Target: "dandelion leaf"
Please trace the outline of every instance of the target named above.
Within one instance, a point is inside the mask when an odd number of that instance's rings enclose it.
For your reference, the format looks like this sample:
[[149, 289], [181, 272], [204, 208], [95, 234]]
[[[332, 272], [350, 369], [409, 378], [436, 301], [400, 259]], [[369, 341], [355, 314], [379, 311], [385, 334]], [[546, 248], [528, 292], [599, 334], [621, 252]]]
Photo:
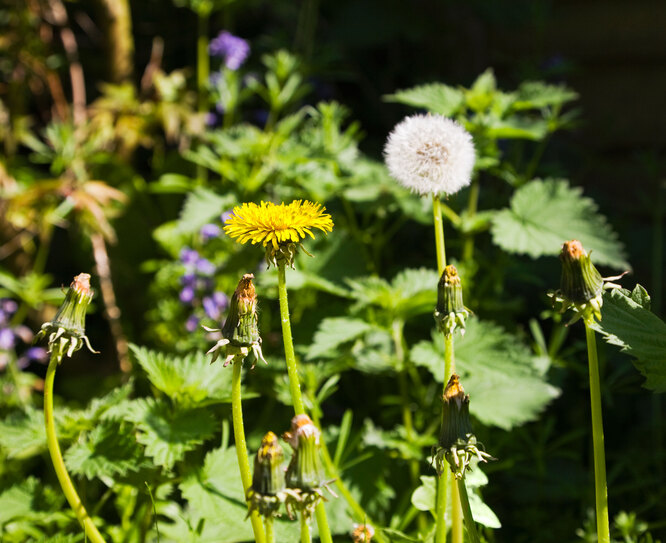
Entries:
[[[539, 361], [522, 342], [493, 323], [472, 318], [467, 323], [465, 336], [455, 336], [455, 350], [456, 368], [466, 392], [470, 394], [470, 412], [483, 423], [507, 429], [535, 419], [551, 400], [559, 394], [559, 390], [547, 383], [539, 366]], [[434, 333], [432, 342], [420, 342], [412, 349], [411, 358], [414, 363], [428, 368], [438, 381], [443, 381], [444, 361], [444, 341], [442, 333]]]
[[637, 285], [632, 293], [625, 289], [608, 291], [603, 294], [602, 318], [600, 323], [595, 323], [594, 327], [609, 344], [620, 347], [621, 351], [634, 358], [634, 364], [646, 380], [644, 386], [656, 392], [666, 392], [666, 324], [649, 310], [649, 297], [643, 286]]
[[630, 269], [623, 247], [605, 217], [597, 212], [597, 206], [590, 198], [583, 196], [580, 188], [570, 186], [567, 180], [548, 179], [544, 180], [536, 179], [525, 184], [514, 193], [509, 208], [499, 211], [493, 219], [491, 230], [494, 242], [503, 249], [512, 253], [525, 254], [535, 258], [546, 255], [557, 255], [564, 241], [577, 238], [588, 251], [593, 251], [593, 262], [619, 269]]

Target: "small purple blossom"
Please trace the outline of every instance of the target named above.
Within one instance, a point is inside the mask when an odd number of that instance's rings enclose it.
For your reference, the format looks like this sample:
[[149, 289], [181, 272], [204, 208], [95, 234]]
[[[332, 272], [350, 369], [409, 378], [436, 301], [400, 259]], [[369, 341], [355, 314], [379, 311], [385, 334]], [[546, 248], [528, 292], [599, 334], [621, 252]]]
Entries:
[[25, 351], [21, 357], [17, 361], [17, 365], [20, 369], [24, 369], [28, 367], [31, 362], [45, 363], [48, 359], [48, 353], [45, 348], [39, 347], [31, 347]]
[[0, 350], [9, 350], [13, 348], [15, 344], [15, 336], [13, 331], [9, 328], [0, 329]]
[[193, 288], [194, 288], [197, 282], [197, 277], [194, 273], [190, 272], [188, 272], [181, 276], [180, 281], [183, 286], [189, 286]]
[[179, 298], [182, 303], [189, 304], [194, 300], [195, 294], [194, 290], [191, 286], [186, 286], [180, 291]]
[[221, 314], [228, 305], [228, 298], [224, 293], [217, 291], [211, 296], [204, 297], [202, 303], [207, 316], [214, 320], [219, 320]]
[[180, 253], [180, 259], [183, 264], [188, 265], [195, 265], [200, 257], [197, 251], [188, 247], [184, 247]]
[[216, 269], [215, 265], [212, 262], [202, 257], [196, 262], [196, 270], [200, 273], [207, 276], [213, 275], [215, 273]]
[[197, 316], [193, 315], [191, 315], [187, 320], [185, 324], [185, 327], [188, 332], [194, 332], [197, 328], [199, 324], [200, 320]]
[[250, 51], [250, 47], [247, 41], [239, 37], [233, 35], [227, 31], [222, 31], [217, 37], [210, 42], [209, 47], [209, 51], [210, 55], [223, 58], [225, 67], [233, 71], [237, 70], [245, 61]]
[[227, 211], [223, 212], [220, 218], [221, 218], [221, 221], [223, 224], [227, 222], [230, 218], [234, 216], [233, 211]]
[[220, 227], [214, 223], [210, 223], [203, 226], [200, 230], [200, 234], [204, 241], [208, 241], [211, 239], [216, 238], [220, 236], [222, 232]]

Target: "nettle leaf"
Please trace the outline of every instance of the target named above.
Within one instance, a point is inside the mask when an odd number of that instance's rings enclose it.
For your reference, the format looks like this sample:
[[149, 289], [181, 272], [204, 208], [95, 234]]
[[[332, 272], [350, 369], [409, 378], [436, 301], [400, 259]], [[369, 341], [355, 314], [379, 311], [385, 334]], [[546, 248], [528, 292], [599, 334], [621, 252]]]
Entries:
[[372, 276], [346, 280], [352, 291], [352, 298], [358, 300], [352, 309], [356, 311], [369, 305], [375, 305], [387, 310], [392, 318], [399, 318], [404, 320], [416, 315], [433, 311], [436, 301], [436, 291], [439, 278], [436, 271], [423, 268], [418, 269], [408, 269], [400, 272], [389, 284], [386, 280]]
[[548, 179], [544, 180], [536, 179], [525, 184], [514, 193], [510, 203], [510, 208], [498, 211], [493, 220], [491, 230], [494, 242], [508, 252], [526, 254], [534, 258], [546, 255], [558, 255], [564, 240], [579, 239], [587, 251], [593, 251], [595, 263], [607, 265], [619, 269], [630, 269], [622, 244], [617, 240], [617, 236], [604, 217], [597, 212], [597, 205], [590, 198], [582, 196], [582, 188], [571, 187], [566, 180]]
[[11, 414], [0, 421], [0, 443], [9, 458], [23, 459], [31, 457], [41, 453], [46, 447], [46, 440], [44, 416], [42, 411], [34, 408], [29, 408], [25, 411], [18, 411]]
[[462, 91], [441, 83], [433, 83], [402, 90], [400, 90], [393, 94], [383, 97], [388, 102], [395, 102], [405, 104], [414, 107], [426, 109], [431, 112], [440, 114], [446, 116], [451, 116], [459, 111], [464, 102], [464, 95]]
[[170, 469], [178, 461], [183, 459], [185, 453], [193, 449], [212, 436], [216, 428], [216, 423], [210, 412], [203, 408], [195, 409], [186, 409], [173, 407], [166, 401], [149, 398], [135, 400], [125, 404], [125, 419], [135, 423], [139, 431], [136, 437], [137, 441], [145, 446], [145, 454], [152, 458], [157, 465]]
[[[456, 336], [454, 347], [457, 372], [466, 391], [471, 396], [470, 412], [483, 423], [508, 429], [534, 419], [552, 399], [559, 395], [559, 390], [548, 384], [539, 368], [540, 362], [522, 342], [493, 323], [472, 318], [468, 320], [464, 337]], [[411, 350], [411, 360], [416, 364], [428, 368], [438, 382], [442, 382], [444, 362], [444, 341], [442, 333], [434, 333], [432, 342], [420, 342]]]
[[529, 109], [538, 109], [549, 106], [559, 106], [578, 98], [578, 94], [572, 90], [563, 85], [551, 85], [538, 81], [522, 83], [518, 89], [516, 98], [511, 107], [516, 110]]
[[[24, 480], [0, 492], [0, 527], [4, 527], [7, 523], [18, 520], [31, 521], [42, 526], [53, 523], [62, 523], [67, 521], [70, 511], [60, 511], [65, 498], [60, 491], [56, 492], [53, 488], [44, 485], [43, 481], [33, 477], [29, 477]], [[4, 530], [0, 528], [1, 535], [7, 535], [14, 530]], [[18, 539], [11, 539], [11, 541], [18, 541]]]
[[70, 472], [77, 475], [83, 475], [89, 479], [98, 478], [115, 478], [124, 476], [131, 472], [135, 472], [148, 465], [144, 458], [142, 450], [132, 435], [118, 422], [104, 421], [96, 427], [81, 440], [74, 444], [65, 454], [65, 461]]
[[305, 357], [309, 360], [324, 356], [336, 356], [335, 350], [342, 344], [355, 340], [370, 330], [372, 326], [361, 319], [341, 317], [335, 318], [326, 318], [322, 320]]
[[212, 220], [219, 220], [221, 213], [225, 210], [230, 209], [237, 203], [235, 197], [231, 194], [221, 196], [210, 190], [202, 188], [198, 188], [188, 194], [182, 209], [178, 222], [178, 230], [183, 233], [197, 233], [201, 227]]
[[593, 326], [609, 344], [619, 346], [621, 351], [636, 359], [634, 363], [637, 368], [646, 378], [645, 387], [657, 392], [666, 392], [666, 324], [649, 310], [649, 297], [643, 286], [637, 285], [632, 293], [624, 289], [607, 291], [603, 295], [602, 320]]
[[230, 402], [231, 398], [231, 371], [226, 371], [220, 364], [212, 365], [204, 353], [198, 352], [181, 357], [168, 355], [131, 344], [130, 348], [137, 361], [146, 372], [153, 386], [168, 396], [177, 403], [186, 407], [191, 407]]

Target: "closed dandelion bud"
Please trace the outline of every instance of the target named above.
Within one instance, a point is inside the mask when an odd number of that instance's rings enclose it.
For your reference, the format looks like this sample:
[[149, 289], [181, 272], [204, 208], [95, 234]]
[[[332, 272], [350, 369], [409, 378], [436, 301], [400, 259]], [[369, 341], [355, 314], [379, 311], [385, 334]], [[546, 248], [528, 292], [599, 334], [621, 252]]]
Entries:
[[440, 476], [444, 469], [444, 460], [448, 463], [456, 478], [462, 478], [473, 457], [479, 458], [480, 462], [492, 457], [478, 448], [483, 446], [478, 443], [472, 429], [469, 414], [469, 395], [466, 395], [457, 375], [453, 374], [450, 379], [445, 389], [442, 399], [442, 410], [440, 436], [435, 457], [436, 468]]
[[584, 304], [600, 296], [603, 288], [603, 280], [601, 275], [592, 263], [590, 258], [579, 241], [573, 240], [564, 243], [560, 254], [560, 259], [562, 263], [561, 290], [562, 297], [567, 299], [576, 304]]
[[450, 336], [457, 328], [464, 336], [466, 319], [469, 317], [469, 311], [464, 307], [461, 280], [454, 265], [448, 265], [444, 270], [438, 284], [438, 288], [437, 305], [434, 314], [439, 330]]
[[252, 485], [248, 491], [247, 497], [249, 504], [248, 516], [252, 510], [257, 510], [263, 517], [278, 516], [279, 507], [286, 499], [284, 470], [282, 466], [284, 455], [283, 450], [279, 443], [278, 438], [273, 432], [268, 432], [264, 437], [255, 459]]
[[287, 499], [287, 509], [291, 518], [294, 507], [307, 517], [311, 516], [319, 500], [324, 498], [321, 488], [326, 487], [331, 481], [326, 481], [320, 458], [320, 432], [307, 415], [303, 414], [295, 416], [292, 420], [290, 431], [284, 433], [283, 437], [290, 445], [294, 452], [286, 472], [286, 482], [288, 487], [292, 492]]
[[[222, 337], [206, 354], [213, 354], [211, 363], [215, 362], [222, 352], [225, 356], [224, 367], [231, 362], [238, 360], [242, 362], [251, 351], [254, 355], [255, 361], [260, 360], [267, 364], [261, 349], [261, 339], [258, 328], [257, 303], [255, 287], [252, 282], [254, 275], [250, 273], [243, 275], [231, 299], [227, 318], [221, 331]], [[220, 330], [203, 327], [208, 331], [218, 332]]]
[[56, 354], [59, 363], [65, 354], [70, 357], [85, 344], [91, 352], [96, 353], [90, 344], [85, 332], [85, 317], [87, 309], [93, 297], [94, 293], [90, 286], [90, 274], [82, 273], [74, 278], [66, 294], [64, 301], [58, 310], [53, 320], [42, 325], [41, 329], [37, 335], [37, 339], [48, 335], [48, 351]]

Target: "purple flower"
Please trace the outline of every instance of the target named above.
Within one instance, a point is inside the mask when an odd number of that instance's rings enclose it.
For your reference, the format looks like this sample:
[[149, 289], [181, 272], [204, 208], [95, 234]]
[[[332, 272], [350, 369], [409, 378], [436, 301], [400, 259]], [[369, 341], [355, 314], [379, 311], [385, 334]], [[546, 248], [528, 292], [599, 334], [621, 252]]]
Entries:
[[185, 324], [185, 327], [188, 332], [194, 332], [198, 326], [199, 322], [199, 318], [194, 315], [191, 315], [187, 320]]
[[15, 336], [13, 332], [10, 328], [4, 328], [0, 330], [0, 350], [9, 350], [13, 348], [15, 344]]
[[227, 211], [223, 212], [220, 218], [221, 218], [221, 222], [224, 224], [227, 221], [232, 217], [234, 216], [233, 211]]
[[197, 281], [197, 277], [194, 273], [190, 272], [188, 272], [181, 276], [180, 281], [183, 286], [189, 286], [193, 288], [195, 287]]
[[209, 47], [209, 53], [213, 56], [224, 58], [224, 63], [227, 68], [233, 71], [237, 70], [245, 61], [250, 51], [250, 47], [248, 42], [239, 37], [233, 35], [226, 31], [222, 31], [217, 37], [210, 42]]
[[208, 241], [221, 235], [221, 230], [219, 226], [212, 223], [210, 223], [203, 226], [200, 230], [200, 234], [204, 241]]
[[190, 286], [185, 286], [181, 291], [179, 295], [179, 298], [182, 303], [184, 303], [188, 304], [192, 302], [194, 298], [195, 294], [194, 289]]
[[48, 354], [45, 348], [39, 347], [31, 347], [25, 351], [21, 357], [17, 361], [17, 365], [20, 369], [24, 369], [29, 366], [31, 362], [35, 362], [44, 363], [48, 360]]
[[224, 293], [216, 291], [212, 296], [204, 297], [202, 303], [204, 309], [208, 317], [214, 320], [218, 320], [220, 317], [222, 312], [228, 305], [228, 298]]
[[215, 265], [205, 258], [202, 257], [197, 260], [196, 265], [196, 270], [200, 273], [204, 275], [211, 275], [215, 273], [216, 269]]
[[184, 247], [180, 253], [180, 259], [183, 264], [188, 265], [195, 265], [200, 257], [199, 258], [199, 253], [195, 250], [188, 247]]

